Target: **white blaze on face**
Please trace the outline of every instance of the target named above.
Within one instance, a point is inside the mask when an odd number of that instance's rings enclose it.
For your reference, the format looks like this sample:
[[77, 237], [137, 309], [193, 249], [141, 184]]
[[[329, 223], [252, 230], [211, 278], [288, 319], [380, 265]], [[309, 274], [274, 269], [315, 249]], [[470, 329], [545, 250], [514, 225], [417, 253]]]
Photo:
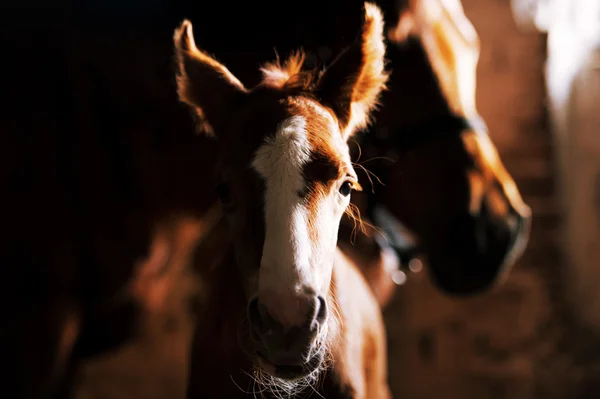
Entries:
[[308, 209], [298, 194], [306, 187], [303, 177], [303, 167], [310, 160], [311, 148], [306, 131], [306, 120], [302, 117], [296, 116], [283, 121], [274, 137], [269, 139], [256, 151], [252, 166], [265, 181], [266, 189], [264, 201], [265, 223], [265, 238], [259, 276], [259, 291], [275, 294], [293, 294], [304, 286], [314, 287], [313, 275], [310, 270], [311, 242], [308, 230]]
[[[316, 149], [312, 148], [306, 129], [306, 120], [300, 116], [294, 116], [282, 122], [274, 136], [268, 139], [255, 153], [252, 166], [265, 181], [264, 213], [265, 217], [265, 238], [258, 279], [259, 299], [280, 322], [290, 325], [298, 324], [305, 321], [307, 309], [316, 299], [313, 294], [326, 296], [330, 284], [340, 220], [349, 202], [349, 196], [342, 196], [338, 191], [339, 181], [307, 200], [299, 195], [306, 190], [307, 184], [303, 175], [304, 166], [310, 161], [311, 155]], [[330, 115], [319, 109], [331, 122], [332, 129], [321, 134], [330, 134], [330, 144], [348, 170], [352, 172], [348, 148]]]

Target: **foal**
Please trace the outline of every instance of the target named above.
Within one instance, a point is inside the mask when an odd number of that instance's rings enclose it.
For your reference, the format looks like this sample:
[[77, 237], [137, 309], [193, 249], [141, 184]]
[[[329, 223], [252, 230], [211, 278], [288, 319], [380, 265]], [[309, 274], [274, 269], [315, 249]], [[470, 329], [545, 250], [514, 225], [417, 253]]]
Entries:
[[[234, 333], [228, 341], [226, 332], [237, 331], [238, 319], [247, 314], [251, 339], [247, 349], [259, 369], [267, 373], [275, 384], [280, 386], [318, 376], [327, 357], [332, 357], [337, 370], [345, 370], [338, 380], [353, 384], [353, 397], [386, 397], [385, 370], [375, 365], [385, 364], [381, 321], [376, 304], [361, 276], [335, 249], [339, 223], [349, 204], [351, 191], [359, 188], [346, 143], [355, 131], [365, 126], [387, 79], [384, 66], [383, 22], [377, 6], [365, 3], [365, 18], [360, 39], [343, 53], [321, 74], [302, 71], [302, 54], [293, 55], [284, 65], [270, 64], [263, 69], [264, 81], [249, 91], [222, 65], [195, 47], [191, 22], [185, 21], [174, 34], [179, 68], [178, 87], [180, 99], [190, 107], [200, 119], [204, 130], [216, 137], [219, 149], [216, 168], [217, 192], [229, 222], [236, 273], [224, 274], [230, 262], [225, 262], [219, 270], [207, 271], [206, 279], [211, 291], [206, 311], [199, 324], [202, 333], [224, 341], [222, 345], [197, 339], [204, 352], [193, 357], [203, 357], [210, 363], [203, 377], [222, 366], [225, 378], [245, 366], [241, 353], [226, 355], [227, 347], [237, 344]], [[361, 364], [343, 364], [341, 351], [357, 353]], [[377, 390], [366, 387], [374, 368], [383, 378], [376, 380]], [[363, 293], [368, 306], [349, 309]], [[367, 339], [358, 339], [352, 336], [370, 334], [376, 348], [367, 347]], [[206, 354], [216, 349], [221, 357], [219, 365]], [[214, 377], [206, 380], [214, 385]], [[356, 356], [344, 356], [356, 361]]]

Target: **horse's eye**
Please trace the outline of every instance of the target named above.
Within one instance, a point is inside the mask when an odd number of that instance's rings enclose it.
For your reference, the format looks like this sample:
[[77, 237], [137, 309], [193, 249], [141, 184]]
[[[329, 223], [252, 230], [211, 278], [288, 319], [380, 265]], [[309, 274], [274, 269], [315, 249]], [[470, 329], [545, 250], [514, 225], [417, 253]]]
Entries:
[[352, 184], [350, 181], [346, 181], [340, 186], [339, 191], [341, 195], [346, 196], [350, 195], [350, 194], [352, 190]]
[[221, 183], [217, 185], [216, 189], [217, 195], [221, 203], [226, 204], [230, 202], [231, 200], [231, 191], [229, 185], [226, 183]]

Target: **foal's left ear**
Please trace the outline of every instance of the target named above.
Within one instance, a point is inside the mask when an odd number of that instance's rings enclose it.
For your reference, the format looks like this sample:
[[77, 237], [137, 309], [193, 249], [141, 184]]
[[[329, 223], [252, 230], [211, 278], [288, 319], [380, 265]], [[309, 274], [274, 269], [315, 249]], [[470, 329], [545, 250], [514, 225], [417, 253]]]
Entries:
[[383, 18], [380, 10], [375, 4], [365, 3], [364, 8], [365, 15], [360, 38], [350, 47], [344, 51], [322, 75], [317, 84], [317, 92], [322, 103], [332, 108], [338, 118], [344, 139], [348, 139], [356, 130], [366, 127], [369, 122], [370, 113], [377, 104], [378, 96], [384, 88], [388, 78], [388, 74], [385, 70], [385, 47], [383, 33]]
[[245, 94], [246, 90], [240, 81], [223, 65], [197, 48], [194, 40], [191, 21], [186, 20], [175, 30], [174, 39], [178, 64], [178, 71], [177, 82], [179, 99], [195, 110], [203, 123], [204, 130], [208, 133], [213, 134], [219, 131], [222, 125], [230, 115], [232, 105], [237, 99]]

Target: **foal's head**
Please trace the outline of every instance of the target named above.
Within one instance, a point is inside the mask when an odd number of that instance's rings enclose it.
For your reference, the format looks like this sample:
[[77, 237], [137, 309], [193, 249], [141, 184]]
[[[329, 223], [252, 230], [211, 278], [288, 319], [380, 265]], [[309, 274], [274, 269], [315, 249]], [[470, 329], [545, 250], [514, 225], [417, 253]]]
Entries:
[[218, 195], [229, 218], [239, 272], [248, 302], [248, 314], [259, 364], [273, 376], [292, 380], [308, 375], [318, 368], [325, 354], [331, 301], [329, 294], [338, 229], [341, 218], [349, 204], [351, 190], [358, 187], [346, 142], [353, 133], [367, 124], [369, 114], [386, 82], [381, 14], [377, 7], [366, 3], [361, 37], [344, 52], [322, 73], [302, 71], [302, 54], [293, 55], [282, 67], [279, 63], [265, 65], [263, 82], [249, 91], [223, 66], [195, 46], [191, 23], [187, 21], [174, 33], [179, 65], [178, 89], [181, 100], [192, 108], [201, 120], [206, 131], [215, 136], [220, 144], [216, 172]]

